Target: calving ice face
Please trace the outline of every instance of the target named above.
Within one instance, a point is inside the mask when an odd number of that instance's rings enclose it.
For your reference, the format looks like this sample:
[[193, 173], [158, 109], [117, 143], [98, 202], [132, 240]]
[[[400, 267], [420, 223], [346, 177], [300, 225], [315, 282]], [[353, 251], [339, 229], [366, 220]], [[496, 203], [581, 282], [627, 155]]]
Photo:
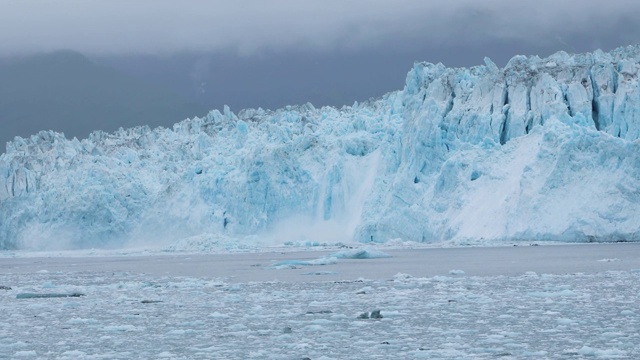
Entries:
[[227, 108], [175, 124], [172, 129], [140, 127], [109, 133], [97, 131], [84, 140], [69, 140], [59, 133], [45, 132], [11, 142], [0, 159], [0, 247], [4, 249], [25, 248], [51, 249], [126, 245], [135, 240], [166, 245], [185, 238], [237, 244], [254, 236], [280, 243], [307, 239], [331, 242], [385, 242], [391, 239], [425, 242], [450, 241], [456, 243], [511, 240], [608, 241], [637, 239], [640, 229], [636, 214], [640, 213], [640, 86], [638, 80], [640, 47], [635, 46], [572, 56], [561, 52], [546, 58], [515, 56], [503, 70], [487, 59], [485, 65], [462, 70], [424, 63], [416, 64], [407, 77], [405, 88], [370, 101], [343, 108], [295, 106], [273, 111], [249, 109], [235, 114]]

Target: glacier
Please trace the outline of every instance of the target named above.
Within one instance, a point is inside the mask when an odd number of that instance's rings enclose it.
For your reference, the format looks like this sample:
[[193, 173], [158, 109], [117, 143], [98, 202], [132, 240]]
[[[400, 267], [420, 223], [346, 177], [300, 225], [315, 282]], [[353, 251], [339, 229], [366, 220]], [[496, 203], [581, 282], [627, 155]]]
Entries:
[[472, 244], [487, 241], [528, 241], [543, 240], [577, 242], [640, 241], [640, 45], [573, 55], [561, 51], [547, 58], [516, 56], [502, 69], [487, 58], [484, 65], [468, 68], [448, 68], [441, 64], [416, 63], [408, 73], [404, 89], [353, 106], [316, 108], [310, 104], [274, 110], [248, 109], [233, 114], [228, 107], [176, 123], [172, 128], [137, 127], [110, 133], [95, 131], [86, 140], [68, 139], [63, 134], [45, 130], [28, 138], [15, 137], [0, 157], [0, 249], [63, 249], [124, 246], [139, 241], [168, 244], [244, 241], [253, 237], [269, 238], [276, 242], [301, 241], [382, 243], [394, 239], [429, 243]]

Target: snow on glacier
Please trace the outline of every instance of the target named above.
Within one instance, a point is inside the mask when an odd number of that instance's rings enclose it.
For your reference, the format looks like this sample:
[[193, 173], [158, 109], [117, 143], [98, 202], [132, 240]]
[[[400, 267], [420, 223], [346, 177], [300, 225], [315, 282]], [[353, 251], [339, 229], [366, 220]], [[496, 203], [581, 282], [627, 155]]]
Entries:
[[328, 107], [318, 109], [309, 104], [276, 110], [248, 109], [235, 114], [227, 109], [177, 123], [171, 129], [139, 127], [111, 133], [96, 131], [85, 140], [66, 139], [63, 134], [47, 131], [8, 143], [6, 152], [0, 156], [0, 248], [51, 249], [105, 246], [117, 247], [133, 243], [173, 244], [169, 248], [207, 247], [206, 243], [228, 244], [246, 239], [280, 243], [305, 240], [327, 242], [385, 242], [391, 239], [426, 242], [479, 243], [488, 240], [631, 241], [640, 239], [640, 86], [638, 81], [640, 46], [632, 46], [611, 51], [572, 55], [561, 52], [546, 58], [516, 56], [502, 70], [487, 58], [483, 67], [452, 69], [439, 64], [417, 63], [408, 74], [405, 89], [387, 94], [378, 99], [339, 109]]

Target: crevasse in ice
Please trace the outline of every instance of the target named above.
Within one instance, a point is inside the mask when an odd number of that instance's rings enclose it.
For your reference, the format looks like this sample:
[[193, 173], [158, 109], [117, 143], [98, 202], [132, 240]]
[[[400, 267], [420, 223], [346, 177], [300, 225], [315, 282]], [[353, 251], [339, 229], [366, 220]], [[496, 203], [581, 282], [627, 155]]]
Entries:
[[93, 132], [86, 140], [66, 139], [63, 134], [47, 131], [8, 143], [6, 153], [0, 156], [0, 248], [68, 248], [122, 245], [133, 239], [168, 241], [205, 234], [237, 238], [247, 235], [271, 236], [281, 241], [304, 239], [336, 241], [384, 242], [391, 239], [426, 242], [470, 242], [486, 240], [632, 241], [640, 239], [640, 47], [632, 46], [611, 51], [572, 55], [560, 52], [546, 58], [516, 56], [502, 70], [487, 58], [483, 67], [452, 69], [439, 64], [417, 63], [407, 75], [405, 88], [365, 103], [339, 109], [328, 107], [318, 109], [309, 104], [272, 111], [251, 109], [234, 114], [228, 108], [174, 124], [173, 129], [139, 127], [111, 133]]

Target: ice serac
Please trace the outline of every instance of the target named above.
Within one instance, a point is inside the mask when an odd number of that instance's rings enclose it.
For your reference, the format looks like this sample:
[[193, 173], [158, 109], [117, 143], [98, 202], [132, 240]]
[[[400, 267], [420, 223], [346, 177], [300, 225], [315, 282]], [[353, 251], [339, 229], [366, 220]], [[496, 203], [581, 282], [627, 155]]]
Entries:
[[177, 123], [172, 129], [139, 127], [111, 133], [95, 132], [85, 140], [67, 139], [60, 133], [44, 132], [8, 143], [6, 153], [0, 156], [0, 248], [68, 248], [123, 245], [135, 241], [192, 243], [213, 242], [228, 243], [254, 235], [283, 243], [290, 240], [383, 242], [393, 239], [428, 242], [480, 243], [487, 240], [640, 241], [640, 116], [640, 47], [632, 46], [611, 51], [572, 55], [561, 52], [546, 58], [516, 56], [502, 70], [487, 58], [484, 65], [466, 69], [451, 69], [439, 64], [417, 63], [407, 75], [405, 88], [371, 101], [339, 109], [328, 107], [317, 109], [310, 104], [271, 111], [251, 109], [234, 114], [228, 108]]

